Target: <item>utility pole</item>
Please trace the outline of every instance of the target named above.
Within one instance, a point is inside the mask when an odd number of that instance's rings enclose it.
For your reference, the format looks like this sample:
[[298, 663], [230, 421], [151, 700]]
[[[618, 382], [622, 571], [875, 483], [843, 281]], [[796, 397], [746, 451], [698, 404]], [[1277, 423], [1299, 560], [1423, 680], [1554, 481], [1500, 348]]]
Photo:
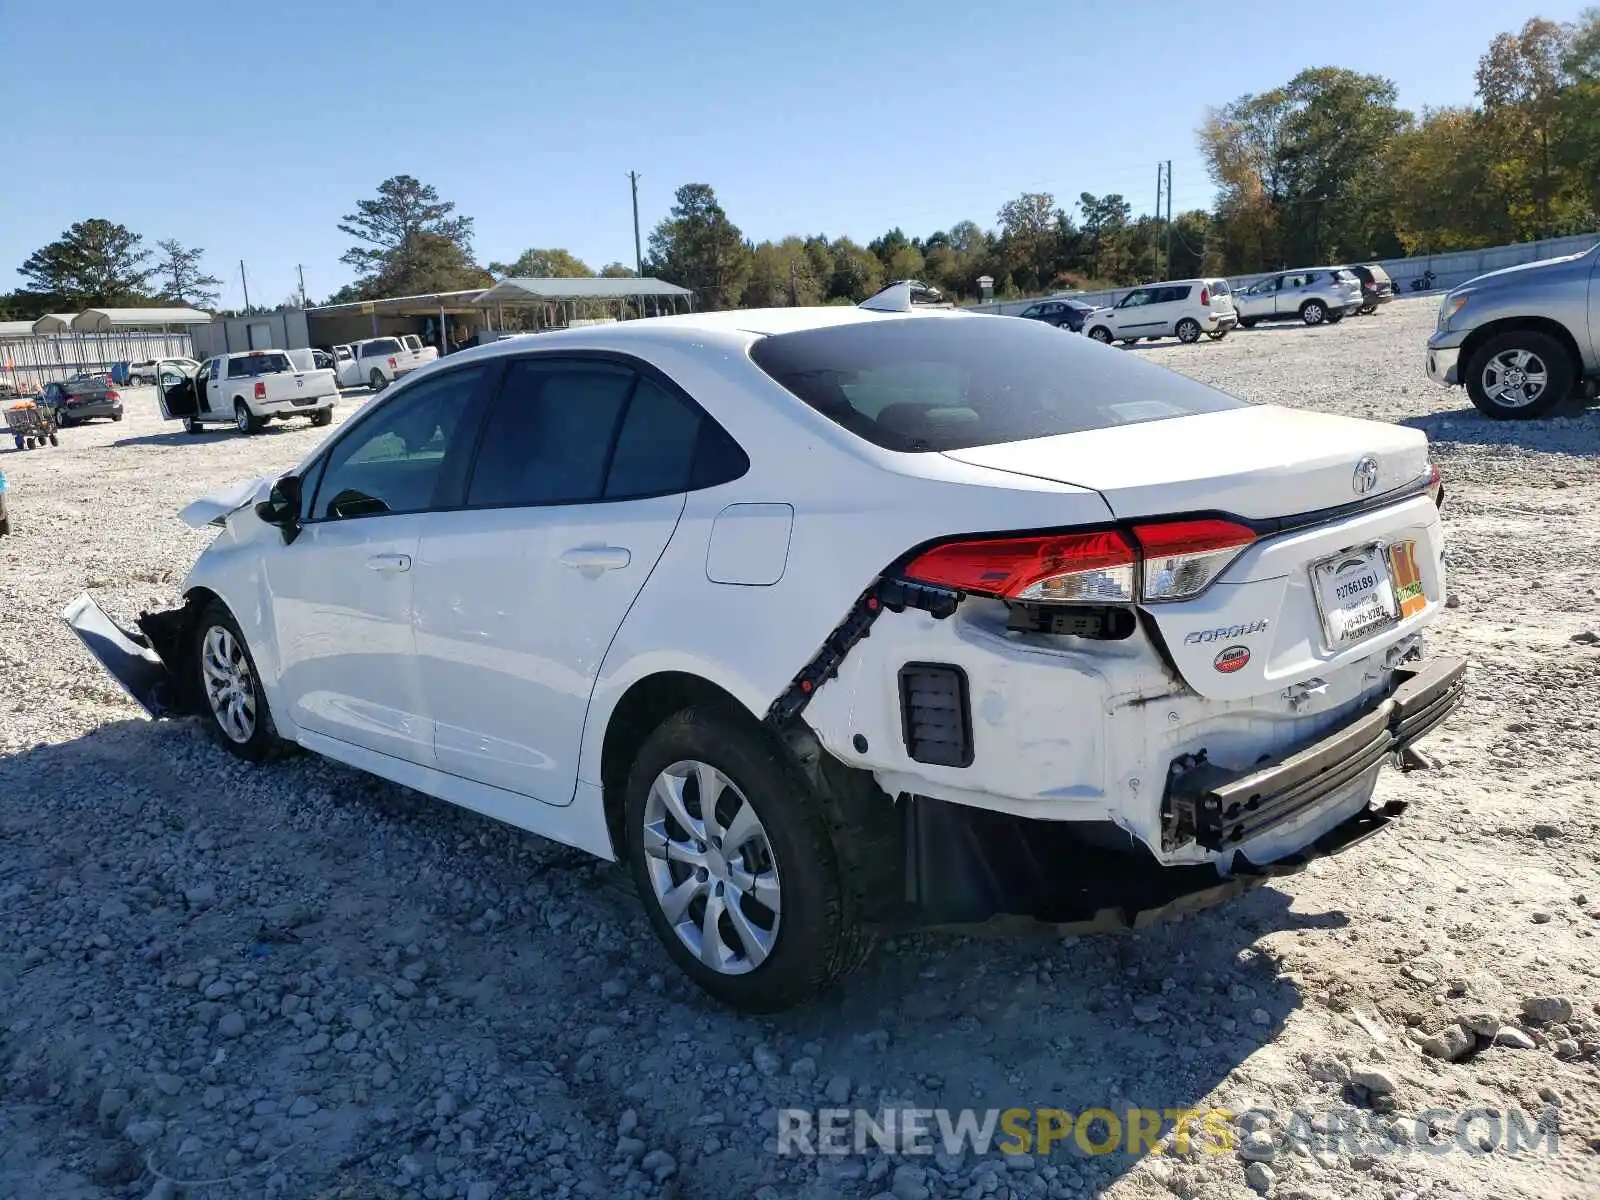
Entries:
[[1166, 255], [1168, 270], [1171, 271], [1172, 267], [1173, 214], [1172, 209], [1173, 194], [1172, 163], [1170, 159], [1166, 162], [1167, 209], [1166, 244]]
[[247, 311], [251, 307], [249, 297], [247, 280], [244, 261], [242, 258], [239, 263], [244, 299], [244, 306]]
[[303, 275], [303, 267], [298, 263], [296, 267], [299, 280], [299, 285], [301, 304], [302, 310], [307, 306], [305, 285]]
[[632, 194], [633, 221], [636, 255], [636, 274], [642, 278], [642, 256], [638, 208], [638, 200], [637, 187], [639, 176], [636, 171], [629, 171]]
[[[1161, 216], [1163, 177], [1164, 166], [1158, 160], [1157, 169], [1156, 199], [1154, 212], [1157, 232], [1159, 232], [1159, 224]], [[1157, 280], [1161, 278], [1161, 257], [1159, 239], [1154, 244], [1155, 272]]]

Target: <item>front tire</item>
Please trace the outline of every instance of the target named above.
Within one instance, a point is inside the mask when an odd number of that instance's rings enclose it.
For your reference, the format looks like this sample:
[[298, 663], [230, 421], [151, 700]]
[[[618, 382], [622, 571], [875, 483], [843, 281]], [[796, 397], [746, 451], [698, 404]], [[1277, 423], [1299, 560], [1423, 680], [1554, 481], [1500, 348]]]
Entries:
[[184, 417], [184, 426], [185, 432], [191, 435], [200, 435], [203, 431], [203, 424], [195, 417]]
[[1313, 300], [1305, 303], [1300, 310], [1300, 316], [1305, 325], [1314, 326], [1322, 324], [1327, 319], [1327, 310], [1321, 302]]
[[1089, 337], [1093, 340], [1104, 345], [1108, 345], [1113, 341], [1110, 331], [1106, 328], [1102, 326], [1095, 326], [1089, 332]]
[[1516, 330], [1491, 338], [1472, 355], [1465, 374], [1466, 389], [1473, 405], [1488, 417], [1499, 420], [1521, 420], [1541, 418], [1556, 409], [1573, 393], [1577, 373], [1567, 349], [1552, 336], [1530, 330]]
[[629, 866], [653, 929], [679, 968], [713, 999], [746, 1013], [770, 1013], [800, 1004], [827, 988], [863, 958], [870, 941], [855, 923], [819, 795], [752, 720], [717, 707], [694, 706], [668, 719], [644, 741], [628, 778], [625, 797], [626, 851]]
[[213, 601], [203, 610], [195, 630], [194, 657], [198, 694], [204, 699], [208, 728], [227, 751], [248, 762], [261, 763], [281, 756], [288, 745], [278, 736], [255, 664], [241, 630], [228, 608], [219, 601]]
[[1184, 318], [1178, 322], [1175, 331], [1178, 340], [1185, 344], [1193, 344], [1198, 341], [1202, 331], [1198, 321], [1192, 318]]

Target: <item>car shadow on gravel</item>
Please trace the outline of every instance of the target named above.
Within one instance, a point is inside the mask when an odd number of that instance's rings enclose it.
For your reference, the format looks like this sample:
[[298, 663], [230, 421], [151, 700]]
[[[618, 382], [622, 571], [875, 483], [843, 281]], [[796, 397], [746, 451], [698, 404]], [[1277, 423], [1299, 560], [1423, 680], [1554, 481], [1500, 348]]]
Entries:
[[[984, 1159], [1001, 1172], [1051, 1170], [1096, 1191], [1134, 1167], [1148, 1147], [1129, 1149], [1129, 1112], [1193, 1109], [1273, 1038], [1303, 997], [1257, 940], [1269, 933], [1342, 928], [1343, 912], [1296, 913], [1287, 894], [1269, 885], [1227, 905], [1126, 934], [1081, 937], [916, 935], [893, 938], [860, 970], [811, 1004], [771, 1017], [744, 1017], [713, 1004], [678, 972], [653, 937], [625, 869], [309, 754], [253, 769], [208, 742], [197, 723], [127, 720], [0, 759], [0, 842], [6, 849], [9, 904], [62, 907], [88, 951], [46, 955], [13, 987], [0, 970], [0, 1011], [45, 1014], [76, 1000], [133, 1019], [132, 994], [163, 1017], [169, 1054], [232, 1003], [247, 1015], [236, 1061], [207, 1080], [228, 1096], [291, 1096], [311, 1089], [352, 1116], [339, 1141], [309, 1138], [295, 1168], [307, 1180], [331, 1179], [337, 1165], [379, 1154], [395, 1135], [364, 1104], [435, 1111], [428, 1047], [451, 1042], [479, 1079], [534, 1079], [546, 1121], [581, 1131], [582, 1152], [611, 1169], [620, 1114], [635, 1109], [642, 1139], [672, 1154], [681, 1196], [738, 1195], [814, 1182], [863, 1197], [900, 1164], [939, 1170], [970, 1188], [980, 1155], [966, 1149], [957, 1167], [922, 1156], [780, 1157], [774, 1138], [782, 1111], [945, 1109], [949, 1120], [1008, 1109], [1104, 1110], [1032, 1163], [999, 1152], [1017, 1144], [998, 1129]], [[374, 1088], [370, 1055], [320, 1058], [280, 997], [292, 994], [328, 1015], [376, 1002], [393, 1081]], [[198, 1108], [199, 1085], [175, 1098], [135, 1093], [210, 1144], [219, 1123]], [[247, 970], [255, 1000], [211, 1003], [196, 990], [218, 973], [236, 980]], [[141, 1080], [146, 1056], [133, 1042], [108, 1050], [107, 1075]], [[20, 966], [34, 932], [0, 948], [0, 966]], [[90, 1112], [95, 1093], [85, 1086], [62, 1100]], [[491, 1094], [480, 1105], [513, 1113], [512, 1095]]]
[[1423, 432], [1431, 442], [1463, 444], [1492, 449], [1523, 449], [1542, 452], [1595, 456], [1600, 454], [1600, 408], [1593, 407], [1594, 401], [1573, 400], [1544, 419], [1499, 421], [1486, 417], [1473, 407], [1409, 416], [1398, 420], [1399, 424]]
[[231, 426], [218, 426], [207, 429], [198, 434], [191, 434], [182, 429], [172, 432], [141, 435], [101, 444], [93, 448], [103, 450], [145, 445], [164, 446], [203, 445], [226, 439], [247, 436], [254, 438], [276, 437], [293, 431], [298, 428], [305, 428], [304, 424], [291, 426], [275, 423], [251, 435], [242, 435]]

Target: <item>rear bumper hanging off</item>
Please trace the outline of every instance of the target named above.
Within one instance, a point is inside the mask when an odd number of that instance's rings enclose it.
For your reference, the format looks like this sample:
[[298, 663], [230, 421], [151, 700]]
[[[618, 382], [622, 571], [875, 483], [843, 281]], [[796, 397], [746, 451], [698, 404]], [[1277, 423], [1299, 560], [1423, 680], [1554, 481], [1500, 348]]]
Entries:
[[1399, 668], [1402, 681], [1390, 696], [1368, 712], [1308, 746], [1280, 760], [1249, 771], [1228, 771], [1210, 762], [1203, 753], [1185, 756], [1171, 763], [1162, 809], [1164, 840], [1171, 847], [1191, 840], [1213, 852], [1239, 845], [1303, 813], [1427, 734], [1459, 705], [1465, 690], [1466, 658], [1450, 656]]

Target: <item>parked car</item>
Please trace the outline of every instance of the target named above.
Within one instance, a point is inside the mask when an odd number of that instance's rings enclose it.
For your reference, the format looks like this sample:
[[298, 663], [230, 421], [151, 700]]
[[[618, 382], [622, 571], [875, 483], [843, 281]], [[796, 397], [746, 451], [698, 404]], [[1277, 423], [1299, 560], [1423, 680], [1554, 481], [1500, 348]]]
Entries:
[[182, 359], [157, 363], [157, 383], [160, 408], [165, 420], [182, 420], [188, 433], [199, 434], [207, 424], [232, 424], [242, 433], [258, 433], [271, 421], [307, 416], [315, 427], [330, 425], [340, 392], [332, 370], [302, 370], [295, 365], [285, 350], [254, 350], [216, 356], [190, 370]]
[[1355, 275], [1346, 269], [1337, 267], [1317, 267], [1285, 272], [1261, 280], [1239, 291], [1236, 295], [1240, 323], [1247, 328], [1264, 321], [1300, 320], [1307, 325], [1333, 324], [1358, 311], [1362, 305], [1361, 286]]
[[1121, 912], [1127, 922], [1220, 899], [1378, 831], [1401, 806], [1370, 807], [1381, 764], [1439, 723], [1459, 701], [1465, 660], [1423, 658], [1420, 637], [1446, 599], [1437, 479], [1423, 434], [1404, 426], [1240, 401], [1161, 367], [1025, 320], [914, 307], [889, 312], [836, 307], [712, 313], [553, 332], [464, 351], [369, 403], [293, 470], [189, 505], [184, 520], [222, 529], [187, 579], [182, 607], [140, 618], [144, 645], [115, 630], [86, 594], [66, 614], [91, 648], [153, 713], [197, 712], [228, 751], [258, 763], [296, 745], [607, 858], [625, 859], [666, 952], [709, 994], [743, 1009], [768, 1012], [806, 999], [861, 961], [876, 930], [1021, 914], [1061, 923]]
[[1022, 318], [1035, 320], [1077, 333], [1082, 333], [1084, 318], [1096, 308], [1084, 301], [1069, 299], [1039, 301], [1016, 315]]
[[404, 347], [410, 355], [414, 366], [419, 367], [437, 360], [439, 356], [437, 347], [424, 343], [420, 336], [415, 334], [404, 334], [400, 339]]
[[1562, 404], [1587, 380], [1600, 380], [1600, 245], [1586, 252], [1507, 268], [1476, 277], [1447, 292], [1440, 305], [1436, 330], [1427, 343], [1426, 373], [1434, 383], [1450, 386], [1464, 385], [1474, 406], [1493, 419], [1527, 419], [1545, 416]]
[[1152, 284], [1133, 289], [1114, 306], [1096, 309], [1084, 319], [1083, 325], [1091, 339], [1104, 343], [1120, 340], [1126, 344], [1172, 336], [1185, 343], [1195, 343], [1203, 333], [1213, 340], [1221, 340], [1237, 323], [1238, 318], [1227, 281], [1219, 277]]
[[130, 363], [128, 369], [130, 385], [152, 384], [156, 383], [156, 367], [158, 361], [196, 370], [199, 366], [198, 361], [184, 357], [178, 357], [161, 360], [146, 360]]
[[1379, 263], [1353, 265], [1347, 268], [1357, 279], [1360, 284], [1363, 303], [1358, 312], [1366, 314], [1372, 313], [1381, 305], [1391, 302], [1394, 298], [1395, 291], [1392, 279]]
[[333, 347], [338, 383], [341, 387], [358, 387], [364, 384], [376, 393], [420, 366], [399, 336], [388, 336]]
[[63, 427], [79, 424], [92, 419], [107, 418], [114, 422], [121, 422], [124, 410], [120, 394], [106, 377], [82, 375], [67, 380], [47, 383], [40, 393], [39, 403], [54, 409], [57, 422]]

